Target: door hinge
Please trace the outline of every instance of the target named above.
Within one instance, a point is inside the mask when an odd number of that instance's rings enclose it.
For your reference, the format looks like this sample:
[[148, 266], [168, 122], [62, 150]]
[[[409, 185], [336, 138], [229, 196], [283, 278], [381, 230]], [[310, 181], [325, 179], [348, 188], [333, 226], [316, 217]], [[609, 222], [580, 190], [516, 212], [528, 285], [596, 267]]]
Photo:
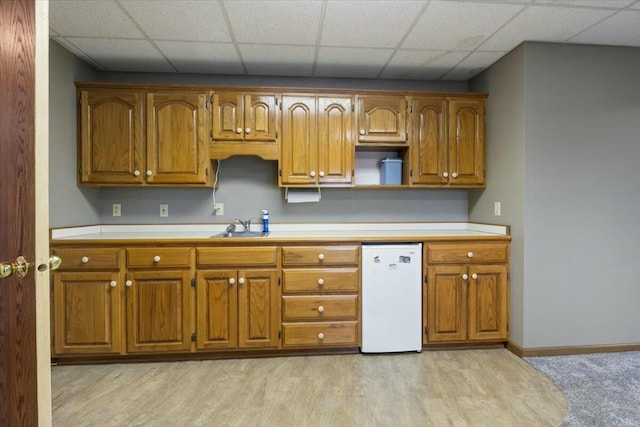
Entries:
[[195, 332], [191, 334], [191, 342], [196, 342], [197, 335]]
[[278, 106], [278, 98], [276, 97], [274, 97], [275, 101], [275, 105]]
[[82, 170], [81, 166], [78, 170], [78, 174], [81, 175], [82, 174]]
[[208, 169], [210, 168], [205, 168], [205, 176], [209, 176], [209, 172]]
[[427, 283], [428, 283], [428, 276], [426, 273], [424, 277], [424, 282]]
[[413, 113], [413, 105], [410, 105], [409, 108], [409, 113]]
[[210, 133], [210, 139], [213, 140], [213, 131], [211, 128]]
[[281, 277], [278, 277], [278, 286], [281, 286]]
[[355, 112], [355, 104], [352, 103], [351, 106], [351, 111], [354, 112]]
[[411, 178], [412, 176], [412, 169], [410, 169], [410, 173], [409, 174]]
[[279, 176], [282, 177], [282, 172], [280, 168], [279, 171]]
[[282, 338], [281, 337], [281, 330], [279, 330], [278, 333], [278, 339]]
[[425, 331], [425, 335], [428, 335], [428, 328], [429, 327], [425, 326], [424, 331]]
[[275, 134], [275, 138], [278, 139], [278, 131], [276, 131]]
[[197, 279], [193, 278], [191, 280], [191, 287], [196, 287], [196, 280]]

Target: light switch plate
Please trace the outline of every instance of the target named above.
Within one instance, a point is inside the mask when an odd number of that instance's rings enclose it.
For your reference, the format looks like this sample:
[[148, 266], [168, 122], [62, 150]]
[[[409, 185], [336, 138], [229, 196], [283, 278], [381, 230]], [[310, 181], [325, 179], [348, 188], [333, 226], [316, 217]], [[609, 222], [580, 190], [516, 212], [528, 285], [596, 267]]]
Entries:
[[501, 202], [494, 202], [494, 216], [501, 216]]
[[168, 209], [168, 204], [161, 204], [160, 207], [160, 217], [167, 217], [169, 216]]
[[216, 216], [220, 216], [224, 215], [224, 204], [222, 203], [215, 203], [214, 207], [214, 211]]

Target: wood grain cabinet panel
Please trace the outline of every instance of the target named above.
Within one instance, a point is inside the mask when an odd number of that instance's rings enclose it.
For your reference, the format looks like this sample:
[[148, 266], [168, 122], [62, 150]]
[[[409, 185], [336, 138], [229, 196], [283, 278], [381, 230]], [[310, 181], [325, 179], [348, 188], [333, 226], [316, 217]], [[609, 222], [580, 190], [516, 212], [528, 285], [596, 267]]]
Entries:
[[236, 348], [238, 341], [238, 323], [237, 318], [238, 314], [238, 295], [236, 283], [237, 275], [236, 270], [218, 270], [214, 271], [197, 271], [197, 326], [196, 341], [198, 349], [217, 349]]
[[345, 292], [356, 292], [358, 289], [358, 274], [359, 270], [356, 266], [346, 268], [284, 268], [282, 271], [284, 292], [317, 293], [332, 292], [336, 293]]
[[509, 292], [507, 276], [507, 267], [503, 265], [496, 266], [469, 266], [469, 340], [506, 340], [508, 336], [508, 318]]
[[335, 346], [349, 346], [354, 347], [359, 345], [358, 340], [358, 323], [354, 321], [347, 321], [343, 322], [328, 322], [306, 323], [288, 323], [283, 325], [283, 347], [312, 347]]
[[277, 272], [273, 270], [240, 270], [238, 274], [238, 322], [239, 348], [273, 348], [279, 345], [278, 333], [280, 325], [280, 296], [277, 285]]
[[407, 101], [404, 96], [396, 95], [357, 95], [358, 133], [358, 143], [381, 143], [407, 145], [408, 141], [407, 130]]
[[509, 243], [474, 243], [458, 244], [454, 243], [448, 244], [443, 244], [432, 244], [427, 246], [427, 263], [434, 263], [507, 263], [509, 260]]
[[241, 246], [239, 247], [205, 247], [197, 248], [196, 253], [198, 266], [231, 266], [254, 267], [276, 266], [277, 260], [277, 248], [274, 246]]
[[175, 247], [161, 248], [146, 247], [142, 248], [133, 248], [127, 249], [127, 266], [133, 268], [178, 267], [189, 268], [191, 260], [191, 248], [187, 247]]
[[305, 265], [314, 266], [328, 266], [355, 265], [359, 264], [359, 246], [354, 245], [321, 246], [286, 246], [282, 248], [283, 260], [283, 266], [301, 266]]
[[120, 265], [120, 256], [121, 250], [118, 248], [51, 248], [52, 254], [61, 258], [62, 262], [59, 268], [60, 271], [71, 270], [84, 271], [82, 270], [109, 269], [119, 269]]
[[465, 269], [461, 266], [438, 266], [429, 268], [427, 284], [427, 322], [429, 342], [454, 341], [462, 341], [467, 339], [467, 289], [466, 284], [461, 278]]
[[449, 99], [449, 130], [448, 134], [449, 142], [449, 184], [456, 186], [484, 185], [485, 179], [484, 144], [485, 132], [484, 128], [485, 118], [485, 99]]
[[412, 98], [411, 103], [412, 126], [411, 131], [411, 184], [420, 184], [446, 185], [448, 181], [448, 162], [447, 121], [448, 115], [446, 99], [441, 97], [428, 98]]
[[352, 320], [357, 320], [359, 303], [357, 295], [299, 295], [297, 296], [283, 296], [283, 321], [318, 320], [329, 319]]

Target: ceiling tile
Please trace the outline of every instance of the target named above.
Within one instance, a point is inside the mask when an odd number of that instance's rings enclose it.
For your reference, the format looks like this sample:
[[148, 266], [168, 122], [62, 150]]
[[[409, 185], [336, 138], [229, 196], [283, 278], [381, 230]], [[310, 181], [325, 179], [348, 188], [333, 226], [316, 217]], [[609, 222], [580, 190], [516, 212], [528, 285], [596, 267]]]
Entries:
[[315, 76], [324, 77], [367, 78], [375, 78], [382, 69], [393, 53], [392, 49], [347, 48], [321, 47], [319, 50]]
[[511, 50], [522, 41], [536, 41], [565, 42], [575, 35], [610, 15], [613, 11], [607, 10], [536, 6], [530, 6], [510, 22], [481, 46], [482, 50]]
[[315, 45], [321, 15], [322, 1], [279, 1], [257, 2], [248, 0], [224, 1], [236, 40], [240, 43], [290, 44], [303, 45]]
[[473, 50], [480, 45], [497, 30], [524, 8], [520, 5], [484, 3], [467, 3], [447, 1], [434, 1], [430, 3], [425, 13], [402, 45], [403, 48], [430, 49], [455, 50]]
[[380, 76], [384, 78], [413, 79], [438, 79], [444, 75], [466, 56], [469, 52], [453, 51], [431, 51], [409, 50], [399, 50], [391, 60], [384, 71]]
[[589, 7], [608, 8], [623, 8], [628, 6], [632, 4], [635, 0], [537, 0], [535, 3], [545, 5], [561, 5], [574, 7], [575, 6]]
[[633, 5], [630, 7], [633, 9], [640, 9], [640, 1], [637, 2]]
[[177, 68], [178, 72], [185, 73], [226, 74], [243, 74], [244, 70], [234, 44], [194, 42], [156, 41], [156, 44], [169, 61]]
[[315, 48], [303, 46], [267, 45], [243, 44], [239, 46], [241, 54], [249, 74], [256, 75], [301, 76], [311, 76], [313, 67]]
[[575, 37], [569, 40], [572, 42], [607, 45], [632, 46], [636, 46], [640, 47], [640, 11], [631, 10], [622, 11], [601, 22]]
[[144, 38], [144, 36], [138, 29], [131, 20], [113, 0], [66, 0], [64, 1], [51, 1], [50, 6], [50, 28], [62, 36], [108, 38]]
[[142, 40], [105, 39], [83, 38], [68, 38], [67, 40], [72, 43], [79, 49], [85, 52], [90, 53], [89, 56], [110, 71], [134, 71], [157, 72], [170, 72], [175, 71], [171, 66], [150, 42]]
[[425, 5], [424, 1], [334, 1], [327, 1], [327, 7], [321, 39], [321, 46], [350, 47], [394, 48], [399, 44], [420, 11]]
[[461, 80], [465, 81], [480, 73], [483, 70], [498, 60], [507, 53], [506, 51], [502, 52], [487, 52], [479, 51], [472, 53], [453, 69], [444, 76], [442, 80]]
[[142, 29], [150, 38], [155, 39], [189, 41], [232, 42], [218, 1], [187, 1], [127, 0], [120, 2], [126, 11], [132, 16]]

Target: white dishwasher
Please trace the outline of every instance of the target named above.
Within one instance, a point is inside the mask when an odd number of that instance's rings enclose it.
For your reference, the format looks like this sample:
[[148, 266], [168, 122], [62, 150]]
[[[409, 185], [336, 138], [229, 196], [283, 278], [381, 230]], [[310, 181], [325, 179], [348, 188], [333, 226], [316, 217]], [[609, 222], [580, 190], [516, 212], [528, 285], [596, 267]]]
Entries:
[[422, 351], [422, 243], [412, 243], [410, 244], [362, 245], [362, 339], [361, 352], [366, 353], [380, 353], [389, 352]]

